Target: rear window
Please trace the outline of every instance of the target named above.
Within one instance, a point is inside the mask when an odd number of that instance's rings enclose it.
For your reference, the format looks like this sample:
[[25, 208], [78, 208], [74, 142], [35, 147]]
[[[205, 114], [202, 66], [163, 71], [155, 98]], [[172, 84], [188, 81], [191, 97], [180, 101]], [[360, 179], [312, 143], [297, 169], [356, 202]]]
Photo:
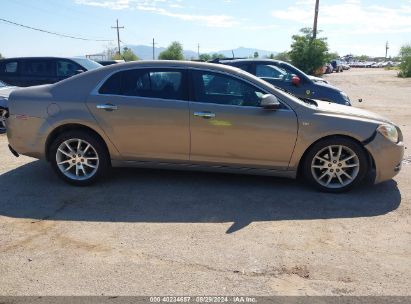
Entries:
[[154, 98], [180, 100], [187, 100], [187, 91], [184, 84], [184, 73], [178, 70], [160, 69], [151, 70], [147, 69], [136, 69], [119, 72], [113, 75], [103, 84], [99, 91], [100, 94], [117, 95]]
[[18, 69], [18, 62], [16, 61], [7, 61], [9, 62], [4, 62], [0, 63], [0, 72], [1, 74], [10, 73], [16, 73]]

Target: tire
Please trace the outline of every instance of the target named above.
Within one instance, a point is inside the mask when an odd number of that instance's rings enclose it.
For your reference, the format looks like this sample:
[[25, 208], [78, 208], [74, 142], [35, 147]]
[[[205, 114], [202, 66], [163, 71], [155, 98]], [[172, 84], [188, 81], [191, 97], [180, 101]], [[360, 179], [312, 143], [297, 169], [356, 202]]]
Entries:
[[4, 110], [6, 109], [0, 107], [0, 134], [2, 134], [6, 132], [6, 127], [5, 122], [7, 111], [8, 110]]
[[85, 186], [90, 185], [105, 175], [110, 166], [110, 161], [109, 154], [105, 145], [98, 137], [91, 132], [80, 130], [75, 130], [61, 133], [51, 145], [49, 151], [49, 156], [52, 167], [59, 177], [70, 184], [78, 186]]
[[[362, 146], [353, 140], [342, 137], [334, 137], [322, 140], [314, 144], [307, 153], [303, 161], [303, 174], [306, 180], [312, 185], [321, 191], [332, 193], [339, 193], [347, 191], [363, 182], [370, 167], [368, 155]], [[330, 160], [330, 148], [331, 147], [332, 157]]]

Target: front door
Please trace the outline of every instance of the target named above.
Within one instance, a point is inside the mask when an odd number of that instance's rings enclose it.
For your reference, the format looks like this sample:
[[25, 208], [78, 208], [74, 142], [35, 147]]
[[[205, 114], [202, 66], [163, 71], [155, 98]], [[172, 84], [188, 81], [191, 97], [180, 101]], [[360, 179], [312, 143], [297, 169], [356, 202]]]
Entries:
[[88, 107], [95, 117], [101, 127], [126, 160], [171, 161], [182, 161], [187, 162], [189, 158], [189, 113], [186, 83], [186, 71], [182, 69], [154, 69], [144, 68], [118, 72], [109, 78], [98, 91], [90, 96], [87, 102]]
[[282, 170], [287, 170], [294, 147], [297, 135], [297, 119], [294, 111], [285, 106], [277, 110], [265, 110], [260, 105], [260, 98], [266, 93], [244, 80], [225, 74], [206, 71], [195, 70], [191, 71], [190, 108], [191, 151], [190, 160], [196, 162], [211, 164], [225, 164], [229, 166], [256, 168], [261, 167]]

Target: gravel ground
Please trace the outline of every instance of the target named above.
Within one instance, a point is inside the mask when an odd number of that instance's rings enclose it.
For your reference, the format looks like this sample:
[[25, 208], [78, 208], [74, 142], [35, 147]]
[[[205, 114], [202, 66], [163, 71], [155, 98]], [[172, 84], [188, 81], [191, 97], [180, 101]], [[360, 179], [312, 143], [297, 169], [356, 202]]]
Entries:
[[[111, 179], [90, 188], [73, 188], [59, 181], [46, 163], [25, 157], [16, 158], [7, 151], [7, 139], [3, 134], [0, 138], [0, 295], [254, 295], [411, 295], [411, 231], [410, 227], [411, 165], [406, 165], [395, 179], [376, 186], [366, 186], [344, 195], [331, 195], [316, 192], [296, 181], [267, 177], [129, 169], [113, 171]], [[406, 144], [411, 141], [411, 80], [397, 79], [394, 71], [354, 69], [343, 73], [325, 76], [330, 82], [340, 87], [353, 98], [364, 98], [363, 103], [353, 102], [357, 106], [375, 111], [391, 118], [403, 128]]]

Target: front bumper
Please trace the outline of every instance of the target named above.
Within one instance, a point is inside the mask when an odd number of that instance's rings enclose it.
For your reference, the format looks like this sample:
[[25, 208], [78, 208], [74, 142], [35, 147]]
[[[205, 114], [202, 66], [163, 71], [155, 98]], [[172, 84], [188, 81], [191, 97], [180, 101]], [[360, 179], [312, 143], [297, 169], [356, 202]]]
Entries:
[[396, 144], [392, 143], [381, 134], [377, 132], [374, 139], [365, 146], [372, 156], [375, 163], [376, 175], [375, 179], [375, 183], [379, 183], [388, 180], [392, 178], [400, 172], [403, 158], [404, 156], [404, 145], [402, 141]]

